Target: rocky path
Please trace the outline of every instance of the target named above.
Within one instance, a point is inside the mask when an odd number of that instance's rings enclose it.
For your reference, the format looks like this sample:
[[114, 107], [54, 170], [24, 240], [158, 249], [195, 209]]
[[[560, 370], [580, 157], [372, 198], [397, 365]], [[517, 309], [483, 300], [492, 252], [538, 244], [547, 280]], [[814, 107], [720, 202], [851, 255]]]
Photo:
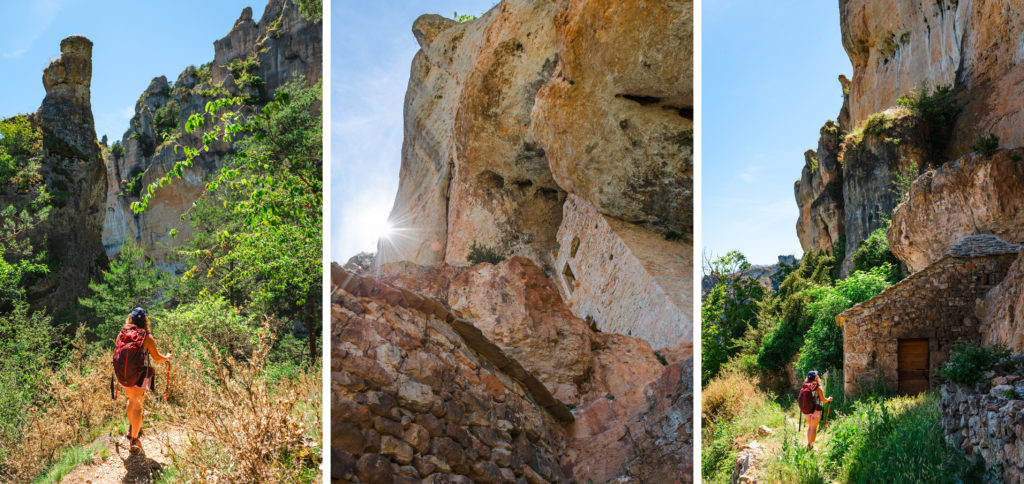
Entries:
[[180, 447], [185, 441], [185, 431], [179, 428], [170, 426], [151, 428], [143, 427], [142, 450], [133, 454], [128, 452], [127, 439], [121, 437], [116, 444], [112, 440], [109, 444], [109, 457], [102, 461], [83, 465], [73, 470], [62, 479], [62, 484], [139, 484], [152, 482], [161, 469], [170, 464], [170, 447]]

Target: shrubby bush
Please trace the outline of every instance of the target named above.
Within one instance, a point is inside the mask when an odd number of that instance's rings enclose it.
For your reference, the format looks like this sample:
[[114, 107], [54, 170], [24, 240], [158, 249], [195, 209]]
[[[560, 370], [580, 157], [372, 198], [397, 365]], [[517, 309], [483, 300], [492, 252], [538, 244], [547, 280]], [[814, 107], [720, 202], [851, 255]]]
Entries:
[[1010, 356], [1010, 350], [1002, 345], [983, 346], [975, 343], [959, 343], [954, 345], [947, 362], [938, 372], [939, 376], [947, 378], [957, 383], [965, 385], [972, 385], [982, 381], [985, 372], [992, 370], [999, 361]]

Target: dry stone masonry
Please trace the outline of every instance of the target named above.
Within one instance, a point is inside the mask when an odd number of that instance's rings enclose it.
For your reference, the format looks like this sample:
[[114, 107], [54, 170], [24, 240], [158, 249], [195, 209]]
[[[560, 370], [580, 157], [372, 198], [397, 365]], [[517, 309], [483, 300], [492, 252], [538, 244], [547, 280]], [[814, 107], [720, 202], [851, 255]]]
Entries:
[[[392, 393], [401, 405], [401, 387], [424, 385], [450, 405], [476, 408], [483, 405], [488, 416], [492, 405], [510, 406], [531, 418], [520, 417], [509, 437], [521, 432], [520, 422], [531, 422], [546, 431], [534, 431], [545, 440], [530, 442], [564, 474], [555, 473], [545, 465], [526, 464], [529, 470], [496, 460], [500, 479], [469, 466], [443, 472], [445, 480], [467, 477], [479, 482], [533, 482], [532, 471], [553, 482], [591, 479], [598, 483], [621, 477], [644, 478], [644, 482], [687, 482], [691, 474], [692, 424], [692, 360], [658, 363], [650, 346], [641, 339], [607, 333], [594, 333], [561, 302], [556, 288], [530, 260], [516, 257], [497, 265], [484, 264], [459, 270], [446, 265], [425, 268], [405, 263], [385, 266], [390, 275], [358, 274], [333, 265], [332, 348], [332, 396], [346, 401], [332, 409], [334, 420], [348, 423], [331, 431], [336, 456], [355, 470], [334, 477], [343, 482], [375, 482], [357, 474], [360, 456], [347, 442], [357, 433], [377, 432], [375, 423], [338, 414], [362, 411], [345, 402], [361, 403], [369, 392]], [[476, 445], [460, 447], [444, 459], [490, 459]], [[472, 417], [452, 423], [463, 427], [478, 440]], [[405, 463], [389, 457], [393, 479]], [[417, 479], [429, 477], [420, 470]], [[523, 451], [522, 443], [511, 452]], [[427, 374], [440, 376], [426, 380]]]
[[946, 441], [951, 445], [964, 451], [969, 458], [983, 458], [987, 467], [1000, 466], [1002, 470], [1003, 482], [1014, 484], [1024, 482], [1024, 375], [1021, 358], [1017, 357], [1003, 363], [1001, 371], [989, 372], [984, 381], [972, 387], [951, 383], [941, 385], [941, 397], [942, 423]]
[[897, 349], [900, 339], [928, 339], [928, 376], [932, 375], [946, 360], [952, 345], [959, 341], [978, 341], [980, 337], [976, 308], [987, 292], [1001, 282], [1022, 246], [1008, 243], [992, 235], [973, 235], [965, 237], [936, 262], [885, 290], [876, 296], [845, 311], [836, 317], [843, 330], [844, 388], [848, 394], [857, 393], [864, 385], [880, 379], [891, 391], [899, 388]]

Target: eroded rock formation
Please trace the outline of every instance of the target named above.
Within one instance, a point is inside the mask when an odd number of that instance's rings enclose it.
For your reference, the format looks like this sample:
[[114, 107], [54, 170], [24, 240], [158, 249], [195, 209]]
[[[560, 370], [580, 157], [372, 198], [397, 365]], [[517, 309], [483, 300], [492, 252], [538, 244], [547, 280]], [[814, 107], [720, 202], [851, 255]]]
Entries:
[[[27, 281], [27, 296], [34, 309], [44, 309], [53, 316], [77, 305], [77, 298], [88, 295], [88, 284], [107, 264], [100, 240], [105, 196], [101, 147], [97, 144], [90, 99], [90, 89], [92, 69], [92, 42], [85, 37], [71, 36], [60, 42], [61, 55], [44, 70], [42, 79], [46, 94], [38, 111], [29, 117], [30, 123], [42, 132], [42, 150], [39, 156], [41, 182], [51, 196], [49, 217], [30, 234], [33, 247], [38, 251], [46, 250], [46, 261], [49, 271], [45, 276], [30, 277]], [[3, 200], [20, 208], [26, 208], [35, 197], [34, 191], [22, 191], [15, 187], [5, 187], [0, 193]]]
[[1018, 41], [1024, 33], [1024, 4], [1018, 0], [1002, 1], [958, 1], [954, 0], [881, 2], [869, 0], [841, 0], [839, 4], [843, 44], [854, 68], [849, 91], [851, 126], [858, 124], [872, 114], [893, 106], [899, 96], [926, 85], [931, 88], [948, 85], [964, 89], [964, 110], [957, 122], [949, 147], [950, 158], [965, 153], [978, 136], [995, 133], [1010, 147], [1020, 146], [1024, 141], [1024, 132], [1020, 128], [1024, 123], [1024, 94], [1019, 87], [1024, 73]]
[[[184, 170], [183, 179], [157, 190], [146, 211], [140, 214], [133, 213], [130, 207], [145, 187], [164, 176], [184, 156], [174, 148], [178, 143], [200, 147], [201, 133], [187, 134], [182, 127], [191, 114], [203, 112], [206, 103], [223, 96], [245, 96], [256, 107], [272, 98], [277, 89], [301, 75], [307, 87], [320, 80], [322, 73], [322, 39], [321, 24], [304, 18], [291, 0], [269, 0], [259, 23], [253, 21], [251, 8], [246, 8], [227, 36], [214, 42], [214, 61], [198, 68], [189, 67], [180, 74], [172, 86], [164, 76], [155, 77], [137, 101], [130, 126], [119, 143], [124, 152], [111, 152], [107, 160], [107, 203], [102, 242], [110, 258], [116, 256], [122, 244], [129, 241], [142, 245], [158, 266], [167, 271], [181, 269], [170, 258], [178, 241], [187, 239], [192, 230], [187, 217], [184, 221], [180, 218], [204, 192], [208, 177], [222, 166], [231, 149], [227, 144], [218, 142], [196, 159], [193, 167]], [[257, 76], [261, 82], [236, 84], [235, 77]], [[171, 237], [171, 229], [177, 229], [178, 238]]]
[[[421, 48], [413, 61], [405, 108], [405, 132], [399, 188], [390, 220], [398, 235], [379, 241], [377, 266], [404, 261], [426, 266], [463, 263], [474, 243], [490, 246], [506, 256], [520, 255], [537, 263], [549, 277], [565, 271], [563, 256], [570, 248], [563, 234], [605, 240], [607, 247], [595, 247], [603, 254], [626, 247], [627, 260], [610, 263], [591, 262], [578, 277], [596, 284], [608, 278], [608, 271], [633, 264], [617, 284], [650, 287], [651, 300], [630, 300], [630, 304], [654, 302], [642, 319], [619, 317], [608, 293], [602, 294], [592, 285], [579, 292], [569, 304], [579, 317], [594, 316], [601, 330], [640, 334], [657, 348], [675, 346], [689, 338], [691, 288], [692, 244], [692, 3], [686, 1], [628, 4], [595, 0], [542, 2], [531, 0], [504, 0], [477, 20], [461, 23], [435, 15], [422, 15], [412, 27]], [[581, 231], [566, 216], [581, 205], [615, 223]]]
[[1024, 242], [1024, 173], [1023, 150], [999, 151], [991, 156], [974, 153], [966, 155], [933, 171], [927, 172], [913, 182], [907, 201], [895, 209], [888, 235], [890, 250], [913, 271], [921, 270], [939, 257], [965, 235], [978, 234], [993, 234], [1013, 243]]
[[1011, 349], [1014, 354], [1024, 354], [1024, 252], [1021, 252], [1008, 270], [1006, 276], [998, 285], [989, 291], [977, 309], [977, 316], [980, 322], [982, 342], [988, 345], [995, 344], [1001, 344]]

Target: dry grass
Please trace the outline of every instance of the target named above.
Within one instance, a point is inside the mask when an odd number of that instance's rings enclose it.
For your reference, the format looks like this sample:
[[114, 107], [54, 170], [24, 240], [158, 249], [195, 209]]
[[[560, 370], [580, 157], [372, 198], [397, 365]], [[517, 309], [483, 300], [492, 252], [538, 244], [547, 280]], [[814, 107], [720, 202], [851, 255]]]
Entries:
[[184, 399], [181, 407], [174, 409], [174, 420], [185, 429], [189, 437], [183, 449], [172, 450], [175, 474], [172, 480], [222, 483], [319, 481], [321, 403], [319, 373], [314, 371], [293, 379], [285, 379], [277, 383], [269, 383], [266, 370], [271, 342], [268, 322], [252, 357], [244, 362], [223, 354], [213, 346], [203, 349], [197, 357], [187, 357], [180, 385], [180, 391], [204, 397]]
[[0, 464], [0, 476], [12, 482], [27, 482], [40, 473], [46, 466], [60, 455], [60, 451], [66, 447], [88, 443], [103, 433], [105, 425], [124, 413], [124, 398], [116, 402], [110, 399], [109, 385], [110, 369], [109, 355], [99, 353], [87, 354], [84, 338], [80, 337], [75, 340], [73, 351], [66, 366], [56, 371], [48, 370], [45, 380], [52, 382], [46, 390], [45, 399], [48, 403], [44, 411], [37, 407], [28, 408], [28, 421], [21, 441], [12, 443], [7, 459]]
[[731, 420], [749, 408], [756, 406], [763, 406], [768, 400], [768, 396], [759, 389], [759, 382], [757, 378], [737, 372], [728, 372], [710, 381], [702, 390], [702, 412], [704, 421], [713, 420], [717, 421], [726, 420]]
[[[272, 340], [267, 322], [251, 358], [244, 362], [225, 356], [214, 348], [176, 348], [166, 404], [167, 366], [158, 363], [156, 391], [146, 394], [144, 429], [162, 420], [185, 429], [189, 436], [185, 445], [172, 449], [173, 467], [160, 478], [161, 482], [320, 482], [321, 403], [319, 368], [315, 367], [273, 383], [267, 376], [268, 355]], [[30, 482], [57, 461], [64, 449], [87, 444], [103, 434], [119, 439], [125, 426], [125, 394], [119, 389], [116, 402], [109, 397], [110, 355], [104, 351], [87, 351], [83, 338], [77, 338], [69, 362], [61, 369], [48, 371], [46, 379], [54, 383], [47, 389], [44, 404], [29, 410], [23, 438], [19, 442], [1, 443], [7, 447], [6, 458], [0, 462], [0, 482]]]

